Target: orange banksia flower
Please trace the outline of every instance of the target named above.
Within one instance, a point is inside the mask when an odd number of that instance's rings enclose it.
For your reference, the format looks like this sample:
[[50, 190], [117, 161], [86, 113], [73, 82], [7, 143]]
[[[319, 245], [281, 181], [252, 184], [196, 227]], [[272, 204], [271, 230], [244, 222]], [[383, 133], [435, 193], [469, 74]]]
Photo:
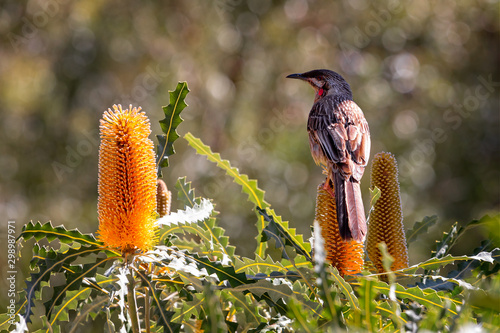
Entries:
[[381, 192], [380, 198], [376, 202], [370, 214], [368, 227], [367, 242], [367, 252], [368, 256], [380, 273], [384, 272], [381, 253], [378, 247], [379, 242], [386, 242], [388, 253], [395, 259], [391, 266], [391, 270], [397, 270], [408, 267], [409, 263], [404, 229], [398, 178], [398, 171], [396, 159], [391, 153], [381, 152], [374, 156], [371, 173], [371, 186], [379, 188]]
[[154, 144], [148, 137], [151, 132], [149, 120], [144, 112], [140, 112], [140, 107], [123, 110], [121, 105], [114, 105], [113, 110], [109, 109], [105, 111], [100, 122], [100, 132], [101, 142], [99, 150], [99, 161], [98, 208], [99, 226], [98, 237], [106, 246], [120, 249], [124, 252], [128, 252], [138, 249], [145, 251], [151, 248], [154, 244], [156, 237], [155, 219], [157, 182], [155, 161]]
[[335, 198], [330, 195], [324, 188], [324, 183], [318, 186], [317, 194], [315, 218], [318, 222], [321, 228], [321, 234], [325, 243], [326, 258], [339, 272], [342, 276], [355, 274], [361, 272], [363, 265], [363, 243], [354, 240], [346, 241], [341, 238], [338, 225]]
[[159, 217], [162, 217], [166, 215], [169, 215], [170, 211], [171, 203], [171, 193], [168, 189], [164, 181], [158, 178], [157, 183], [157, 192], [156, 196], [157, 204], [157, 211], [159, 215]]

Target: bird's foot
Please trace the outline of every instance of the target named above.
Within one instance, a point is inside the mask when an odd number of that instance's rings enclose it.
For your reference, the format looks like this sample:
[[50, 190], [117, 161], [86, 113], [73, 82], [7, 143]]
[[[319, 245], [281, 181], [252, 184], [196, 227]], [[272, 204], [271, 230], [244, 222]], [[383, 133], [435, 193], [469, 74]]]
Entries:
[[324, 184], [323, 188], [334, 198], [335, 198], [335, 194], [334, 190], [331, 185], [329, 179], [327, 179]]

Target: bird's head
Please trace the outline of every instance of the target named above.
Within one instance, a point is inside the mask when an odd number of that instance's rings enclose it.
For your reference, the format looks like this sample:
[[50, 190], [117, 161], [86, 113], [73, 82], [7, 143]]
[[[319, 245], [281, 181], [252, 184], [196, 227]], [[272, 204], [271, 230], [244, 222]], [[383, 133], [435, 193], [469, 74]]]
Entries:
[[315, 102], [326, 96], [331, 95], [348, 100], [352, 100], [352, 93], [349, 85], [341, 75], [333, 71], [325, 69], [319, 69], [301, 73], [288, 75], [287, 78], [300, 79], [308, 82], [316, 91]]

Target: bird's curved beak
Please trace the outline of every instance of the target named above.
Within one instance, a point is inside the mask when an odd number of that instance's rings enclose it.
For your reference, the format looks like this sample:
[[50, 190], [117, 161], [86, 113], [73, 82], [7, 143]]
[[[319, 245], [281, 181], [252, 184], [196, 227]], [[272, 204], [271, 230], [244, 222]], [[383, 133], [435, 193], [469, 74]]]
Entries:
[[306, 79], [303, 75], [302, 73], [297, 73], [295, 74], [291, 74], [285, 77], [288, 78], [297, 79], [306, 80]]
[[317, 78], [303, 75], [307, 73], [297, 73], [295, 74], [291, 74], [286, 77], [286, 78], [299, 79], [308, 82], [317, 92], [320, 87], [321, 87], [321, 83], [319, 82]]

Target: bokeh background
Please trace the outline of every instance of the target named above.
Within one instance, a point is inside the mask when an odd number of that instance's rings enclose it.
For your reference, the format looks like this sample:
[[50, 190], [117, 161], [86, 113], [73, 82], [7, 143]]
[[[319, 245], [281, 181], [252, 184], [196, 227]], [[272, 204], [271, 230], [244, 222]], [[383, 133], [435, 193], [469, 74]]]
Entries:
[[[104, 1], [39, 0], [35, 1], [1, 1], [0, 14], [0, 206], [2, 240], [6, 239], [7, 220], [15, 220], [18, 234], [26, 221], [49, 221], [86, 232], [97, 231], [97, 188], [98, 122], [104, 110], [116, 103], [140, 105], [150, 117], [154, 134], [160, 134], [161, 106], [168, 104], [168, 90], [174, 89], [178, 81], [187, 81], [190, 89], [179, 134], [190, 131], [252, 178], [257, 179], [273, 209], [308, 239], [313, 218], [317, 185], [323, 180], [320, 168], [314, 165], [308, 147], [306, 121], [313, 99], [313, 89], [300, 81], [284, 79], [287, 74], [319, 68], [333, 69], [343, 75], [352, 87], [355, 101], [364, 111], [371, 128], [372, 156], [381, 150], [393, 152], [399, 161], [402, 198], [406, 229], [427, 215], [439, 215], [439, 223], [409, 249], [411, 264], [429, 257], [435, 240], [456, 221], [465, 222], [499, 210], [500, 193], [499, 50], [499, 3], [493, 0], [382, 1], [354, 0], [334, 1], [294, 0], [280, 1], [264, 0]], [[214, 199], [221, 223], [242, 255], [252, 255], [256, 216], [241, 190], [221, 171], [194, 152], [181, 137], [175, 144], [177, 153], [170, 158], [170, 167], [164, 171], [164, 179], [172, 191], [178, 177], [187, 176], [198, 195]], [[455, 251], [469, 254], [488, 233], [475, 228]], [[361, 185], [367, 211], [369, 206], [369, 166]], [[6, 249], [1, 249], [0, 266], [5, 267]], [[25, 264], [18, 274], [28, 273]]]

